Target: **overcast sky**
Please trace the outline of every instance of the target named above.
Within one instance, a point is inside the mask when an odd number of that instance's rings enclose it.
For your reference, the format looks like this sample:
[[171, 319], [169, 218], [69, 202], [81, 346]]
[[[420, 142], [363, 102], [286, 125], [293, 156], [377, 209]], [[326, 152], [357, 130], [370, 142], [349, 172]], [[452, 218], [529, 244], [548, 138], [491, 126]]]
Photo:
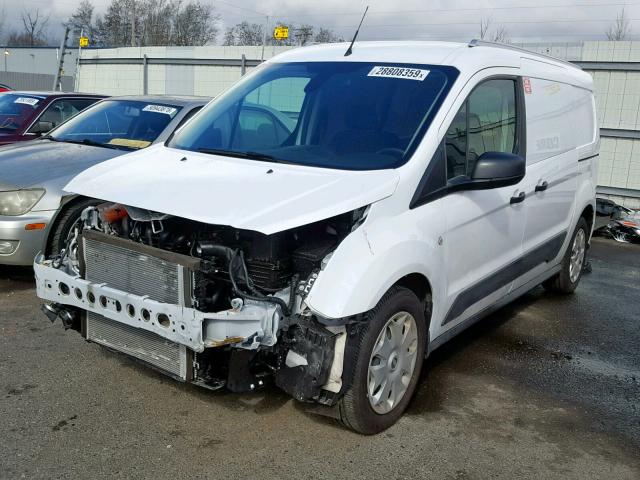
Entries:
[[[360, 39], [422, 39], [467, 40], [478, 36], [480, 19], [489, 17], [494, 28], [503, 24], [513, 42], [542, 41], [578, 41], [604, 38], [604, 32], [624, 6], [631, 28], [630, 39], [640, 39], [640, 2], [626, 2], [619, 0], [537, 0], [533, 1], [483, 0], [375, 0], [365, 1], [325, 0], [230, 0], [226, 1], [204, 0], [212, 3], [222, 18], [222, 27], [245, 20], [265, 24], [265, 15], [271, 15], [271, 27], [275, 19], [328, 27], [344, 37], [351, 37], [367, 4], [370, 8], [360, 35]], [[19, 28], [19, 15], [23, 8], [40, 11], [50, 15], [50, 31], [53, 36], [60, 36], [60, 23], [71, 14], [79, 2], [71, 0], [24, 0], [20, 2], [0, 0], [0, 10], [4, 1], [5, 17], [5, 31]], [[103, 12], [111, 0], [93, 0], [98, 13]]]

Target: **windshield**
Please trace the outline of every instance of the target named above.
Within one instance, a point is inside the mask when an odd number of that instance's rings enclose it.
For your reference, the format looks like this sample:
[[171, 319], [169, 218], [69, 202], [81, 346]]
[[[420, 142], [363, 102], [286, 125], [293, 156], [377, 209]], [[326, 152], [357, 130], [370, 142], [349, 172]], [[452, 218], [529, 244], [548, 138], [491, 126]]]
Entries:
[[107, 100], [96, 104], [76, 116], [53, 131], [48, 137], [57, 141], [87, 143], [130, 149], [137, 149], [144, 148], [152, 144], [182, 108], [178, 106], [148, 102], [122, 100]]
[[42, 100], [41, 98], [21, 94], [19, 95], [5, 93], [0, 96], [0, 131], [11, 132], [18, 130], [30, 119]]
[[419, 65], [342, 62], [312, 62], [308, 63], [267, 64], [240, 82], [228, 92], [211, 103], [173, 138], [168, 146], [186, 150], [339, 169], [364, 170], [395, 168], [406, 161], [420, 140], [457, 75], [457, 70], [451, 67]]

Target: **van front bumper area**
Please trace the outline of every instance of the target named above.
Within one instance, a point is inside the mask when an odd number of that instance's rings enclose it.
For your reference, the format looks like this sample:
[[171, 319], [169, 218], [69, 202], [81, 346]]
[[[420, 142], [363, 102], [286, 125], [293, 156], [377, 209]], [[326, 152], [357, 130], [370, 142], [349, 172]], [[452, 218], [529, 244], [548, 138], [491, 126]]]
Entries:
[[49, 312], [64, 310], [73, 315], [84, 315], [90, 318], [98, 316], [104, 321], [113, 322], [151, 333], [196, 352], [201, 352], [208, 348], [231, 344], [240, 348], [254, 350], [262, 346], [271, 346], [275, 344], [281, 314], [275, 305], [265, 302], [246, 302], [238, 308], [214, 313], [202, 312], [196, 309], [152, 300], [145, 296], [135, 295], [112, 288], [103, 283], [94, 283], [66, 271], [64, 266], [55, 269], [51, 260], [45, 260], [43, 255], [37, 255], [34, 265], [37, 293], [38, 297], [50, 303]]

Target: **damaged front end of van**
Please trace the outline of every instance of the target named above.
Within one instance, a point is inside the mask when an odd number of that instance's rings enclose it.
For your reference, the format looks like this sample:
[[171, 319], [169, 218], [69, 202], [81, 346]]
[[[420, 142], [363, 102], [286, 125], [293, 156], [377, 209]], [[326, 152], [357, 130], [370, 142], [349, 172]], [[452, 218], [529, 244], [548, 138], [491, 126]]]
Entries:
[[337, 245], [364, 221], [367, 209], [360, 208], [319, 221], [270, 234], [224, 226], [213, 225], [129, 206], [105, 202], [95, 207], [87, 208], [71, 233], [61, 254], [48, 258], [40, 254], [34, 264], [38, 296], [47, 301], [43, 309], [52, 321], [60, 318], [65, 328], [78, 331], [88, 340], [128, 355], [180, 380], [211, 389], [226, 388], [235, 392], [251, 391], [272, 382], [298, 400], [334, 404], [342, 389], [342, 373], [347, 319], [329, 321], [313, 313], [305, 303], [306, 296]]

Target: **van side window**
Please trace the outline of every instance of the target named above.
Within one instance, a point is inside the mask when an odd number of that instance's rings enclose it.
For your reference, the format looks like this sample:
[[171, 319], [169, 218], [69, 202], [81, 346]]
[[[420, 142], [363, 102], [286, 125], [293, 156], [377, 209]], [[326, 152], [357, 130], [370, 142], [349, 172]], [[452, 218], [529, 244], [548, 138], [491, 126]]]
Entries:
[[476, 87], [457, 113], [445, 136], [445, 147], [447, 158], [447, 178], [449, 179], [462, 175], [471, 176], [477, 158], [488, 151], [511, 153], [517, 153], [516, 90], [516, 81], [509, 79], [493, 79], [485, 82]]

